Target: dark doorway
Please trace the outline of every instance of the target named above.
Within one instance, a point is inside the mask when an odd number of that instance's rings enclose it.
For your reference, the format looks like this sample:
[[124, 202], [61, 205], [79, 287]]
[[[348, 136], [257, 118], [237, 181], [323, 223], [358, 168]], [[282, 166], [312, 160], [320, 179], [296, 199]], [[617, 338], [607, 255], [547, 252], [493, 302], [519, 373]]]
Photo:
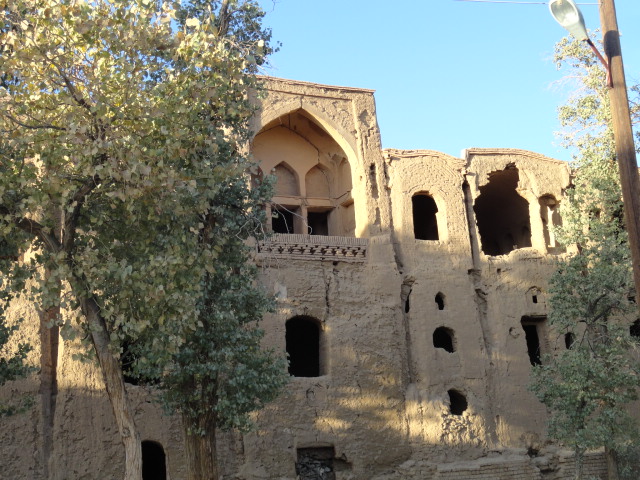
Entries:
[[289, 372], [292, 376], [299, 377], [316, 377], [320, 376], [320, 329], [319, 322], [311, 317], [298, 316], [292, 318], [286, 322], [286, 350], [289, 356]]
[[[534, 316], [524, 316], [521, 320], [521, 324], [524, 331], [528, 354], [531, 365], [540, 365], [542, 362], [542, 354], [547, 352], [543, 352], [544, 329], [546, 320], [546, 317], [542, 316], [538, 317]], [[567, 338], [565, 338], [565, 342], [567, 342]]]
[[152, 441], [142, 441], [142, 480], [166, 480], [166, 459], [164, 449], [160, 443]]
[[567, 350], [572, 348], [574, 346], [576, 339], [575, 340], [575, 335], [571, 332], [566, 332], [564, 336], [565, 346]]

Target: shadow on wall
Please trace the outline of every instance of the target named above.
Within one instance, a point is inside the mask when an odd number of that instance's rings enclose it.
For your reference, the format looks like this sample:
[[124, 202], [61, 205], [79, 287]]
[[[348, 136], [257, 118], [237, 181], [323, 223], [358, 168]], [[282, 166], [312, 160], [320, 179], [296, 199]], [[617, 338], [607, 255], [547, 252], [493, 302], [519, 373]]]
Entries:
[[[38, 374], [30, 378], [5, 385], [2, 390], [3, 398], [8, 394], [16, 396], [24, 394], [31, 395], [35, 401], [31, 411], [3, 418], [0, 437], [3, 447], [0, 451], [1, 478], [44, 480], [52, 478], [122, 478], [124, 471], [124, 449], [114, 421], [111, 405], [105, 391], [82, 388], [60, 388], [57, 395], [57, 405], [53, 427], [54, 442], [50, 454], [48, 465], [50, 476], [45, 476], [44, 439], [38, 432], [42, 432], [43, 424]], [[185, 469], [180, 417], [164, 415], [160, 405], [152, 403], [151, 394], [148, 389], [127, 385], [128, 394], [136, 417], [136, 423], [142, 440], [143, 480], [167, 480], [185, 478]]]

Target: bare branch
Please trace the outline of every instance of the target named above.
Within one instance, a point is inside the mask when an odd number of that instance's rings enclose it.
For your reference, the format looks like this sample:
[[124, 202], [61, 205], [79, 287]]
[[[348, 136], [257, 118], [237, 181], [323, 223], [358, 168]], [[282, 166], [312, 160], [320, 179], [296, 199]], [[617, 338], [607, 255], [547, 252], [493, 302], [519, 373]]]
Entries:
[[[13, 222], [17, 227], [26, 232], [41, 240], [49, 251], [55, 253], [61, 251], [62, 246], [55, 236], [47, 231], [48, 229], [38, 222], [26, 217], [14, 219]], [[10, 211], [7, 207], [0, 205], [0, 214], [7, 215], [11, 215]]]
[[230, 17], [233, 13], [229, 13], [229, 0], [223, 0], [220, 9], [218, 17], [219, 21], [218, 28], [218, 37], [222, 37], [227, 35], [230, 22]]
[[14, 123], [24, 128], [31, 129], [51, 129], [61, 131], [66, 131], [66, 128], [48, 124], [30, 125], [20, 121], [11, 115], [5, 113], [4, 116]]
[[95, 175], [88, 179], [75, 193], [68, 203], [68, 205], [72, 205], [73, 207], [70, 213], [65, 215], [64, 228], [62, 234], [62, 247], [67, 253], [71, 252], [74, 244], [77, 224], [77, 220], [80, 214], [81, 210], [86, 198], [101, 182], [99, 175]]

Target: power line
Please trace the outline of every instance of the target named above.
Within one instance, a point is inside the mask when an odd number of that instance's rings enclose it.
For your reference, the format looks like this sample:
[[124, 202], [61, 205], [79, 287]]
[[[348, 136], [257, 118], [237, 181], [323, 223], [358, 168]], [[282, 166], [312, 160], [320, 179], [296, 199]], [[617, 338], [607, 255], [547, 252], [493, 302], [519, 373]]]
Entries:
[[[531, 2], [521, 1], [499, 0], [452, 0], [455, 1], [478, 2], [485, 3], [498, 3], [521, 4], [541, 4], [545, 5], [549, 2]], [[598, 5], [598, 3], [576, 3], [576, 5]]]

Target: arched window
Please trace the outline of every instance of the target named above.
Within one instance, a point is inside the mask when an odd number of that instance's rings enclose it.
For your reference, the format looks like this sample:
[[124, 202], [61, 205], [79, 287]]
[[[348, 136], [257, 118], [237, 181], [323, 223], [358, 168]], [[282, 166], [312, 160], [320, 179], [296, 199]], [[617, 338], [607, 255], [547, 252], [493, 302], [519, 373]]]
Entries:
[[142, 480], [166, 480], [166, 458], [164, 450], [160, 443], [153, 441], [146, 440], [141, 443], [142, 451]]
[[445, 296], [440, 291], [435, 297], [435, 302], [438, 308], [438, 310], [444, 310], [445, 306]]
[[515, 249], [531, 246], [531, 234], [528, 202], [516, 192], [519, 179], [518, 169], [511, 164], [505, 170], [493, 172], [489, 175], [489, 182], [480, 188], [480, 194], [473, 205], [482, 245], [482, 251], [487, 255], [504, 255]]
[[296, 316], [286, 322], [286, 350], [289, 356], [289, 374], [296, 377], [317, 377], [321, 375], [321, 335], [320, 322], [311, 317], [301, 316]]
[[438, 212], [437, 206], [433, 198], [429, 195], [425, 193], [417, 193], [412, 198], [412, 206], [414, 233], [415, 239], [424, 240], [439, 240], [436, 212]]
[[453, 330], [445, 327], [437, 327], [433, 333], [433, 344], [435, 348], [440, 348], [450, 353], [455, 352], [454, 334]]
[[291, 168], [283, 162], [274, 167], [273, 172], [276, 176], [275, 193], [281, 203], [273, 206], [271, 212], [271, 225], [273, 233], [293, 233], [301, 222], [299, 213], [300, 209], [296, 202], [300, 194], [297, 177]]
[[450, 413], [454, 415], [462, 415], [464, 411], [466, 411], [468, 407], [468, 403], [466, 398], [461, 392], [452, 389], [448, 391], [450, 402]]

